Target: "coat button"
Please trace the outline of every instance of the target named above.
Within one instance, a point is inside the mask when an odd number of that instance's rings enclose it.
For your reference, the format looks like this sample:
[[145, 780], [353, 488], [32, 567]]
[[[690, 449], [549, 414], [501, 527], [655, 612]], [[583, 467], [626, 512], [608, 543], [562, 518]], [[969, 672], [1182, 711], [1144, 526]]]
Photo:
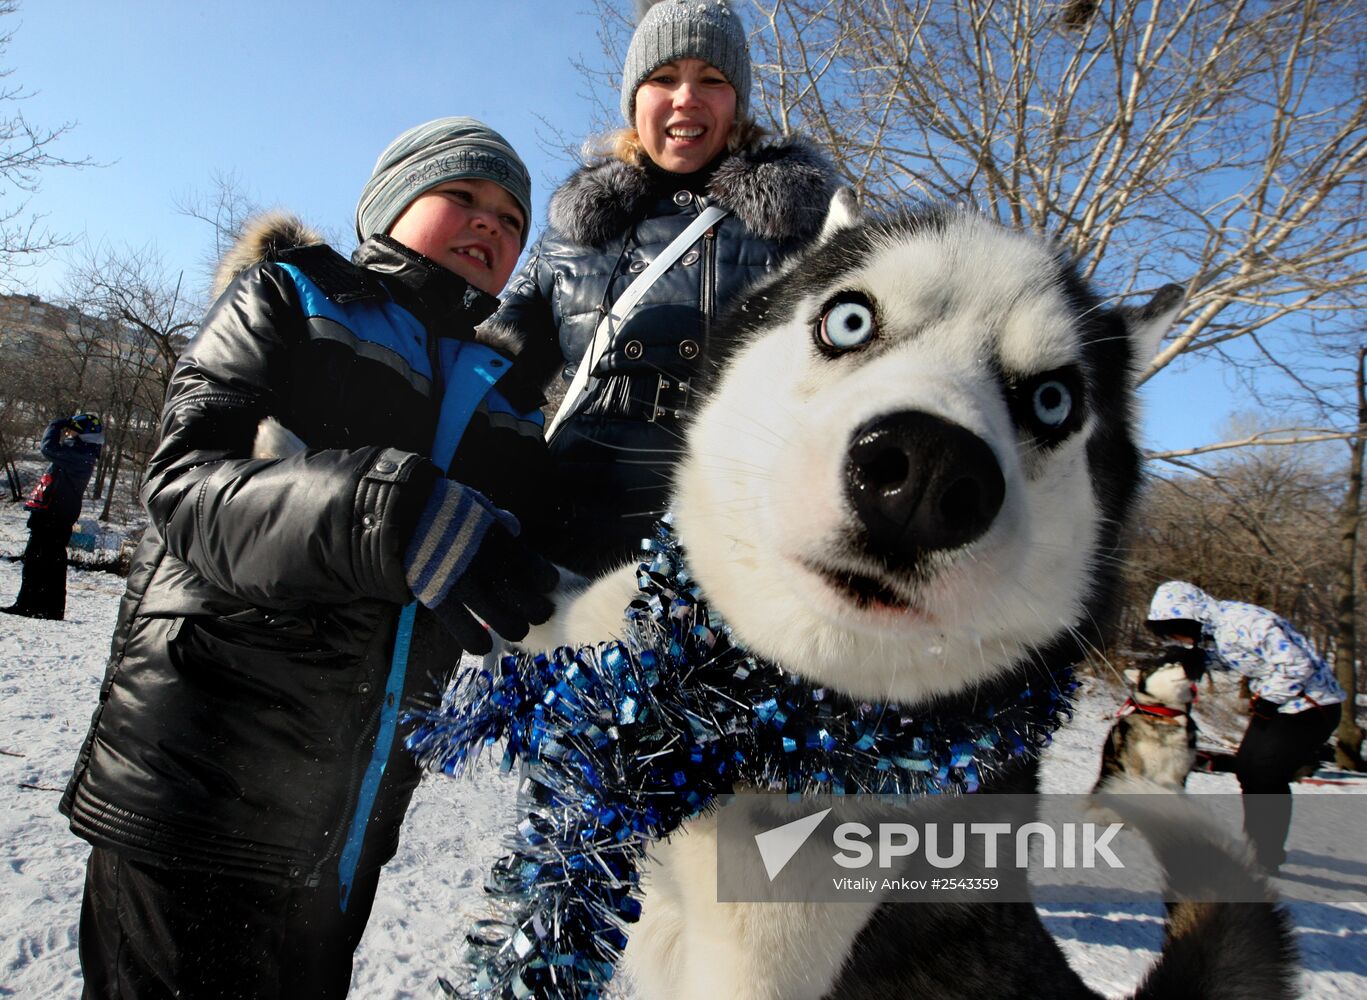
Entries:
[[638, 259], [632, 261], [627, 269], [632, 273], [639, 273], [644, 270], [645, 270], [648, 265], [646, 261]]
[[376, 522], [376, 518], [371, 514], [365, 514], [362, 519], [362, 525], [366, 528], [370, 528], [374, 526]]
[[694, 265], [700, 258], [700, 253], [696, 250], [690, 250], [682, 256], [681, 261], [682, 265], [687, 266]]
[[356, 691], [361, 694], [367, 694], [371, 691], [372, 687], [369, 682], [362, 682], [357, 685]]
[[565, 365], [562, 371], [562, 378], [567, 381], [572, 380], [577, 371], [577, 364], [572, 363]]
[[692, 202], [693, 196], [689, 191], [682, 190], [675, 193], [673, 200], [675, 204], [681, 207], [687, 206]]
[[384, 459], [376, 463], [375, 467], [375, 471], [381, 473], [392, 473], [397, 469], [397, 465], [390, 460]]
[[699, 350], [699, 345], [694, 340], [684, 340], [679, 345], [679, 355], [686, 360], [690, 360], [698, 356]]
[[631, 340], [624, 345], [624, 355], [630, 360], [636, 360], [642, 357], [644, 349], [642, 342], [635, 340]]

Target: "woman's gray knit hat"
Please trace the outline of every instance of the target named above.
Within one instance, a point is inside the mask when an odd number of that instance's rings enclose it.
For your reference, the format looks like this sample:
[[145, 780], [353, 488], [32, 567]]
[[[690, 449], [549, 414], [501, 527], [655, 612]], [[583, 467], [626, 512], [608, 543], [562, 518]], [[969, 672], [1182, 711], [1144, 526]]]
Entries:
[[403, 132], [381, 153], [358, 202], [356, 213], [357, 238], [363, 240], [374, 234], [386, 234], [408, 205], [423, 193], [447, 181], [462, 179], [490, 180], [507, 190], [522, 208], [525, 219], [522, 236], [523, 247], [531, 227], [531, 181], [526, 166], [504, 137], [478, 120], [467, 117], [445, 117], [428, 122]]
[[738, 17], [724, 0], [661, 0], [649, 6], [640, 17], [625, 59], [620, 104], [622, 115], [628, 125], [634, 125], [635, 96], [638, 88], [660, 65], [683, 58], [700, 58], [722, 72], [736, 92], [736, 119], [742, 119], [748, 114], [748, 101], [751, 85], [751, 61], [746, 33]]

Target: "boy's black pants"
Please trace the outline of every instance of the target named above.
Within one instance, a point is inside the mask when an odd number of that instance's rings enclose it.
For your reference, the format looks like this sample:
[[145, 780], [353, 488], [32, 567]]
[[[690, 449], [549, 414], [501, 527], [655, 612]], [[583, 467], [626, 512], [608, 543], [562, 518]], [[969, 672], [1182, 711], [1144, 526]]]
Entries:
[[79, 952], [85, 982], [82, 1000], [330, 1000], [345, 997], [351, 981], [352, 955], [362, 936], [375, 896], [379, 871], [357, 875], [345, 913], [340, 912], [335, 881], [318, 889], [296, 888], [199, 872], [166, 869], [134, 861], [112, 851], [94, 847], [88, 863], [80, 925]]
[[71, 522], [33, 514], [29, 521], [29, 539], [23, 556], [22, 581], [19, 593], [14, 602], [16, 608], [25, 613], [59, 620], [64, 617], [66, 597], [66, 578], [68, 563], [67, 549], [74, 526]]
[[1292, 808], [1290, 783], [1300, 767], [1316, 762], [1316, 753], [1337, 727], [1342, 706], [1336, 704], [1311, 708], [1295, 714], [1274, 713], [1266, 717], [1253, 716], [1236, 755], [1235, 769], [1244, 797], [1244, 824], [1259, 863], [1266, 869], [1274, 870], [1286, 859], [1284, 846], [1291, 820]]

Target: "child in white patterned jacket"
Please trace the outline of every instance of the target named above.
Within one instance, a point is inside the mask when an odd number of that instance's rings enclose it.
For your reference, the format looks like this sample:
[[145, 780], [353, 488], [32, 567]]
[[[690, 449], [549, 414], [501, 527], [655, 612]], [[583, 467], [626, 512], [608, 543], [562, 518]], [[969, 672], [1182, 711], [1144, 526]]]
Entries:
[[1245, 826], [1260, 864], [1274, 875], [1286, 857], [1284, 846], [1291, 819], [1290, 782], [1300, 767], [1314, 763], [1316, 752], [1337, 728], [1346, 696], [1325, 660], [1289, 622], [1263, 607], [1241, 602], [1217, 600], [1189, 582], [1169, 581], [1159, 585], [1151, 601], [1147, 624], [1158, 636], [1193, 646], [1204, 642], [1213, 668], [1234, 670], [1247, 677], [1253, 697], [1250, 722], [1236, 755], [1236, 773], [1244, 796]]

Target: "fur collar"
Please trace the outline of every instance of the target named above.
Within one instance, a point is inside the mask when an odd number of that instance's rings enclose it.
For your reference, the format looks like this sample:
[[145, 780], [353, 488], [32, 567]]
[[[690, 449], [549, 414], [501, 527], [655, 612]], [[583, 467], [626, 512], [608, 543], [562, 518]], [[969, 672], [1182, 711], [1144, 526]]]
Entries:
[[[790, 137], [736, 152], [721, 160], [708, 186], [709, 198], [735, 214], [756, 237], [775, 240], [806, 239], [818, 234], [835, 188], [833, 169], [823, 153], [803, 139]], [[578, 169], [552, 196], [549, 213], [550, 224], [571, 242], [598, 247], [617, 237], [647, 213], [653, 201], [646, 169], [616, 159]]]
[[269, 212], [247, 220], [237, 241], [221, 260], [215, 272], [212, 293], [216, 299], [237, 276], [253, 265], [277, 259], [281, 253], [292, 248], [324, 242], [322, 236], [294, 216], [284, 212]]
[[[279, 260], [287, 251], [325, 243], [322, 236], [293, 215], [283, 212], [269, 212], [253, 218], [246, 223], [238, 240], [224, 256], [216, 269], [213, 288], [214, 298], [220, 296], [237, 276], [254, 265]], [[559, 369], [562, 363], [558, 350], [532, 350], [523, 337], [513, 331], [489, 323], [475, 329], [475, 339], [520, 362], [500, 383], [501, 392], [521, 409], [530, 410], [544, 404], [542, 389]], [[346, 263], [339, 256], [338, 263]]]

